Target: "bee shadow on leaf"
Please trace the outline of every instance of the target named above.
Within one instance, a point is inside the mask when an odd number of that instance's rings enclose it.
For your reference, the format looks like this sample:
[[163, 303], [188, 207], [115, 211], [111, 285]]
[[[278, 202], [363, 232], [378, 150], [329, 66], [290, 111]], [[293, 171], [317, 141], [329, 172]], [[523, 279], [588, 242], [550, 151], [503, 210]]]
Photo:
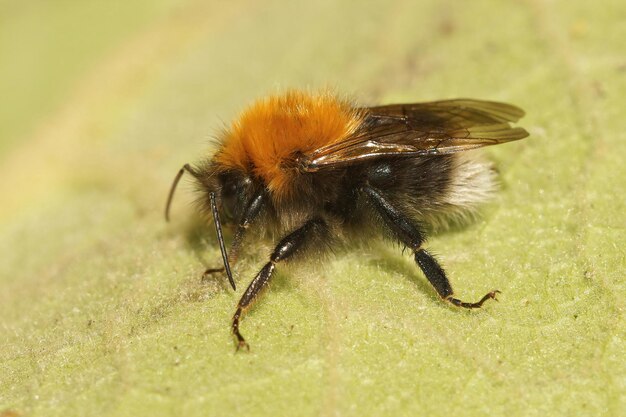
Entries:
[[[419, 291], [435, 301], [439, 301], [439, 298], [416, 264], [412, 260], [412, 256], [398, 244], [371, 235], [368, 239], [351, 239], [336, 246], [331, 253], [322, 257], [329, 261], [334, 257], [342, 258], [341, 254], [353, 251], [366, 254], [378, 254], [373, 258], [369, 256], [367, 262], [370, 266], [384, 270], [395, 279], [398, 275], [403, 279], [411, 281]], [[224, 272], [220, 272], [204, 275], [205, 269], [222, 268], [222, 261], [214, 227], [212, 221], [197, 215], [191, 215], [183, 226], [186, 243], [197, 259], [198, 280], [206, 284], [211, 283], [222, 292], [229, 292], [231, 288]], [[260, 240], [250, 239], [242, 248], [237, 264], [232, 268], [239, 290], [246, 287], [264, 263], [265, 255], [269, 254], [271, 242], [261, 239], [262, 245], [254, 244]], [[315, 263], [309, 256], [297, 262], [282, 264], [270, 286], [273, 292], [291, 291], [299, 285], [297, 275], [305, 269], [314, 268]], [[452, 236], [462, 233], [478, 233], [486, 224], [481, 215], [474, 218], [448, 222], [447, 227], [436, 230], [435, 236]], [[230, 243], [234, 235], [229, 227], [223, 229], [225, 241]]]
[[[185, 223], [183, 227], [186, 244], [197, 260], [198, 279], [205, 283], [215, 283], [221, 291], [227, 292], [231, 290], [225, 272], [217, 272], [204, 275], [206, 269], [220, 269], [223, 265], [215, 230], [212, 221], [204, 219], [200, 216], [192, 216]], [[231, 266], [236, 283], [238, 292], [247, 286], [265, 262], [270, 250], [269, 242], [264, 240], [260, 241], [253, 238], [247, 240], [242, 247], [237, 263]], [[291, 267], [302, 264], [298, 262], [281, 264], [280, 269], [272, 280], [271, 285], [272, 291], [282, 291], [294, 288], [298, 284], [290, 280], [291, 275], [299, 273], [297, 268]], [[233, 231], [228, 227], [223, 229], [224, 237], [227, 247], [233, 238]]]
[[376, 244], [373, 248], [379, 256], [368, 260], [368, 264], [375, 268], [379, 268], [385, 271], [390, 279], [401, 279], [406, 280], [414, 284], [418, 291], [438, 303], [439, 298], [433, 288], [428, 282], [421, 272], [417, 265], [410, 259], [406, 259], [407, 255], [407, 251], [400, 248], [396, 245], [391, 245], [387, 242], [384, 242]]
[[[183, 225], [185, 239], [187, 246], [193, 253], [197, 261], [197, 279], [204, 283], [213, 282], [223, 292], [228, 291], [230, 286], [224, 272], [217, 272], [209, 274], [205, 274], [206, 269], [217, 269], [223, 266], [213, 224], [202, 217], [193, 215]], [[228, 229], [224, 229], [224, 236], [227, 241], [232, 240], [232, 235]]]

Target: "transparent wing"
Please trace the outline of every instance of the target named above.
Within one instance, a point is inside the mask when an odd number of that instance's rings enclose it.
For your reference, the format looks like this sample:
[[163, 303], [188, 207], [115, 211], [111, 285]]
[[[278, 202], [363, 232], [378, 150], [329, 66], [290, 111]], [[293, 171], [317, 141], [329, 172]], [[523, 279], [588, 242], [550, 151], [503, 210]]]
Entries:
[[509, 123], [516, 122], [525, 114], [522, 110], [512, 105], [496, 102], [467, 99], [455, 99], [435, 102], [379, 106], [359, 109], [364, 115], [364, 121], [360, 129], [354, 134], [341, 141], [322, 147], [303, 157], [301, 166], [305, 171], [314, 172], [324, 168], [332, 168], [344, 166], [369, 159], [402, 156], [415, 156], [448, 154], [521, 139], [528, 136], [527, 131], [519, 127], [512, 127]]

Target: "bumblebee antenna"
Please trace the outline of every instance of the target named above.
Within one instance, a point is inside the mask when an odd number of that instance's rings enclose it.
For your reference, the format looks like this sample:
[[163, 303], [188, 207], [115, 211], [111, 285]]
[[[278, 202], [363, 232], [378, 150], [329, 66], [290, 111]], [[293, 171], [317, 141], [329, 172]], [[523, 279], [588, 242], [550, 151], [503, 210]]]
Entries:
[[223, 237], [221, 225], [218, 212], [215, 194], [214, 192], [209, 192], [211, 208], [212, 212], [217, 235], [222, 257], [225, 270], [229, 281], [233, 289], [236, 290], [236, 286], [232, 275], [226, 250]]
[[[225, 246], [224, 241], [219, 214], [217, 207], [215, 192], [211, 191], [209, 194], [211, 208], [217, 235], [225, 270], [229, 281], [233, 289], [236, 290], [236, 286], [232, 274]], [[185, 171], [189, 173], [196, 178], [198, 178], [198, 174], [189, 164], [185, 164], [177, 173], [171, 186], [166, 205], [165, 212], [165, 217], [166, 221], [169, 221], [169, 214], [170, 208], [174, 195], [175, 191], [180, 180]]]
[[174, 195], [175, 191], [180, 180], [185, 171], [189, 172], [189, 173], [195, 177], [197, 177], [196, 173], [189, 164], [185, 164], [179, 171], [175, 177], [170, 190], [167, 201], [165, 211], [165, 218], [169, 223], [169, 214], [170, 208]]

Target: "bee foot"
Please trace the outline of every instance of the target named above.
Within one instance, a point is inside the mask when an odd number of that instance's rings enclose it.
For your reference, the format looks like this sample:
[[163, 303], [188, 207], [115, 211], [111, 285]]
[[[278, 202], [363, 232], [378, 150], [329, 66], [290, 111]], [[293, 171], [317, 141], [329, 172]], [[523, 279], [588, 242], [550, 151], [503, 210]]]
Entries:
[[495, 299], [493, 300], [498, 301], [496, 297], [501, 292], [498, 290], [493, 290], [482, 297], [480, 301], [472, 303], [465, 302], [455, 298], [451, 296], [446, 297], [446, 300], [458, 307], [472, 309], [481, 308], [484, 302], [490, 299]]

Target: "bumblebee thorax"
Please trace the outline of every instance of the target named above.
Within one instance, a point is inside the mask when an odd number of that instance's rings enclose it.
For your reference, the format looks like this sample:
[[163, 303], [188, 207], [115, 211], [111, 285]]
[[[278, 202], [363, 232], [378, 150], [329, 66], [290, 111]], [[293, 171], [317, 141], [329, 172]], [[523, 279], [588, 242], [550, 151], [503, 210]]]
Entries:
[[306, 155], [321, 147], [341, 140], [354, 133], [361, 124], [362, 115], [347, 102], [327, 93], [311, 94], [300, 91], [291, 91], [284, 94], [261, 99], [245, 110], [223, 135], [221, 139], [221, 146], [216, 156], [216, 162], [226, 169], [242, 170], [251, 176], [260, 178], [271, 192], [281, 195], [290, 194], [299, 173], [297, 163], [298, 158]]

